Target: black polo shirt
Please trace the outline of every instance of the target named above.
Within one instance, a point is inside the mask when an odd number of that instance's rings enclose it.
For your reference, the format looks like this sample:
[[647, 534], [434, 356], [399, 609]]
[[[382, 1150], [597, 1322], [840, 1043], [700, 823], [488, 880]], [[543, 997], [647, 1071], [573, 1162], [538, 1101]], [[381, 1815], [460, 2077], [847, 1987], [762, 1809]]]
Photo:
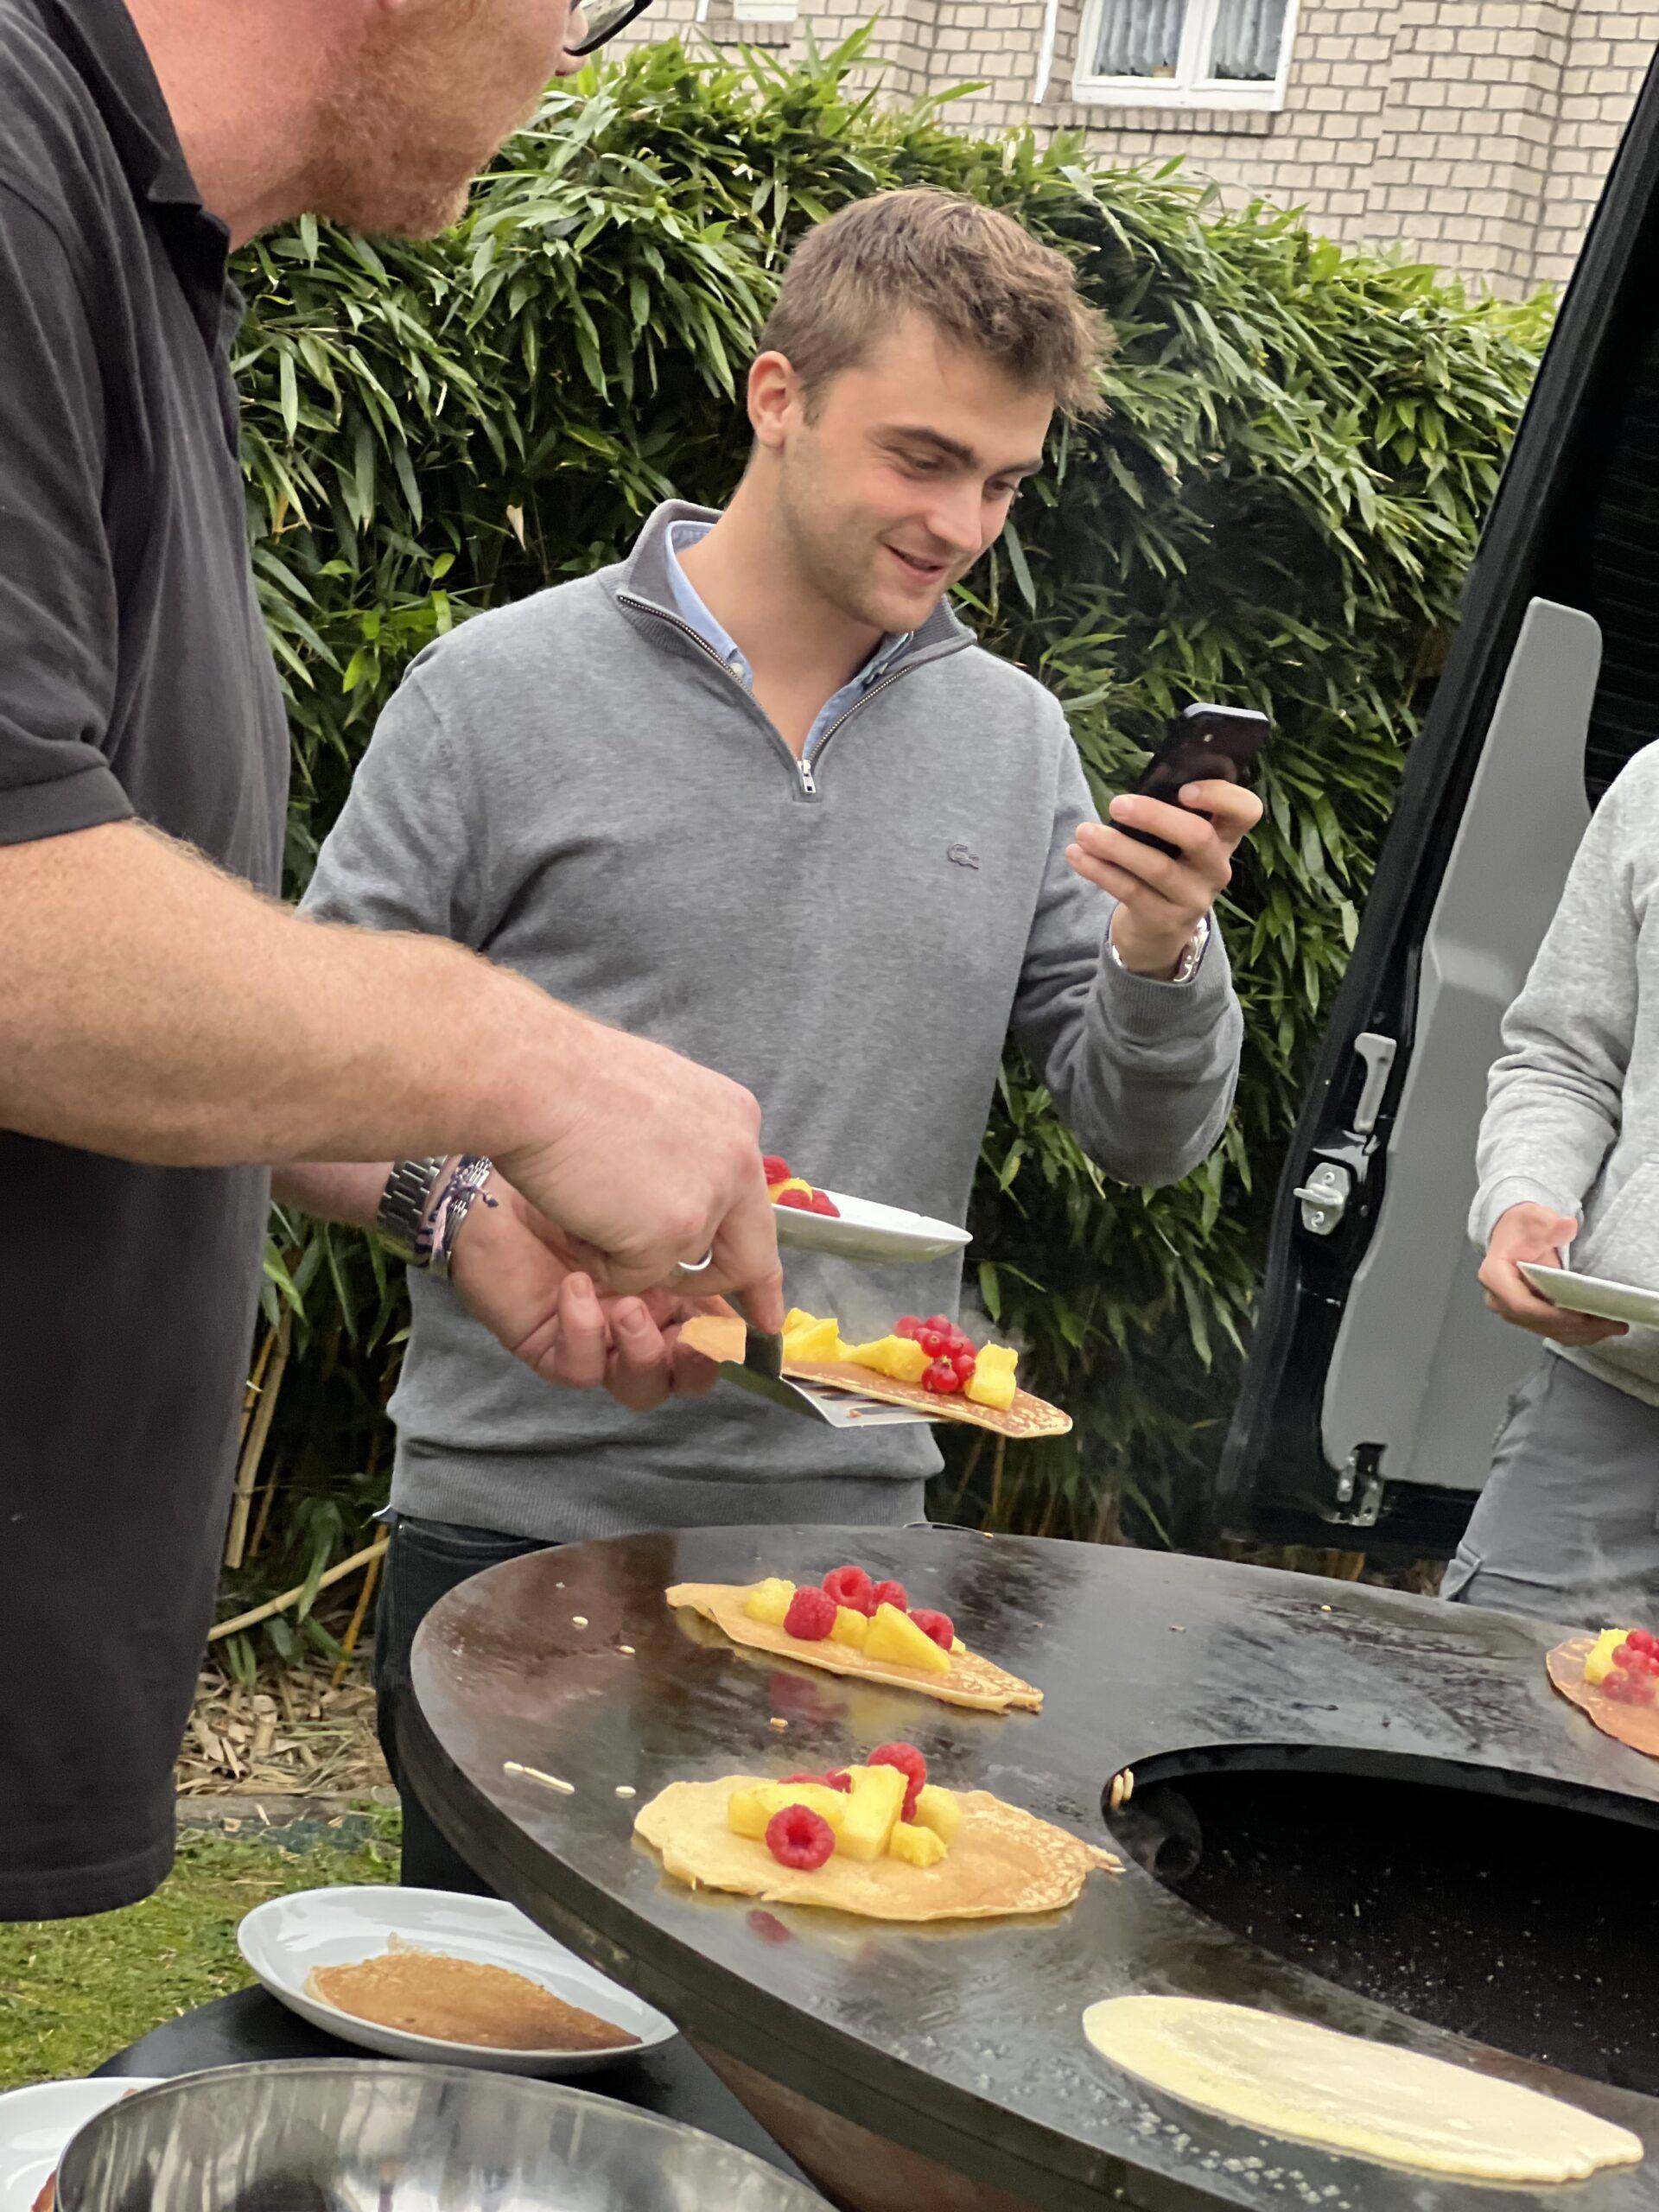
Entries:
[[[278, 881], [288, 765], [283, 708], [251, 585], [227, 349], [241, 307], [226, 283], [226, 231], [202, 210], [146, 53], [120, 0], [0, 0], [0, 845], [59, 837], [134, 816], [196, 846], [228, 869], [270, 890]], [[269, 1184], [263, 1171], [156, 1170], [0, 1133], [0, 1918], [103, 1910], [143, 1896], [168, 1872], [173, 1847], [171, 1777], [211, 1618], [254, 1310]]]

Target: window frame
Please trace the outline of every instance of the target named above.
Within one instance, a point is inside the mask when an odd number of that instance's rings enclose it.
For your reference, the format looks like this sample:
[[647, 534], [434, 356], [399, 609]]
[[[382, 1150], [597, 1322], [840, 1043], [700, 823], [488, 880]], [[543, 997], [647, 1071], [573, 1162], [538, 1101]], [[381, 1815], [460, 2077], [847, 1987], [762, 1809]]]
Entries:
[[1170, 78], [1104, 77], [1094, 74], [1089, 62], [1098, 44], [1103, 12], [1109, 0], [1084, 0], [1073, 83], [1073, 97], [1080, 104], [1116, 107], [1274, 112], [1283, 111], [1298, 27], [1299, 0], [1287, 0], [1276, 78], [1266, 81], [1200, 79], [1196, 74], [1198, 56], [1211, 54], [1222, 0], [1188, 0], [1175, 76]]

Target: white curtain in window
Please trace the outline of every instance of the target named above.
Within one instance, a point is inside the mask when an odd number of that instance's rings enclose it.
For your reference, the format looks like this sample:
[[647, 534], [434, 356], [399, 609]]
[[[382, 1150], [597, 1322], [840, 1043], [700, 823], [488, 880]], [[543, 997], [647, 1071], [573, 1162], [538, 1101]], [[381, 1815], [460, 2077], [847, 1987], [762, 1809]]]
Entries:
[[1214, 79], [1271, 81], [1278, 77], [1287, 0], [1220, 0], [1208, 73]]
[[1154, 78], [1175, 74], [1186, 11], [1186, 0], [1102, 0], [1099, 33], [1095, 60], [1095, 74], [1107, 78]]

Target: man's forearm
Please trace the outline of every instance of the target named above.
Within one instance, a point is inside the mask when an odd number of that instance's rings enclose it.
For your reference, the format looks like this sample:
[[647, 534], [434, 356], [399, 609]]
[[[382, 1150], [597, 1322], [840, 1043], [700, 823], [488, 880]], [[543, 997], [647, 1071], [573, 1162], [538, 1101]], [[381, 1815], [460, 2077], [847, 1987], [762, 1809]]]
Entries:
[[0, 998], [0, 1127], [123, 1157], [172, 1165], [373, 1160], [399, 1154], [507, 1149], [524, 1137], [572, 1054], [582, 1022], [531, 985], [445, 942], [318, 925], [261, 897], [185, 849], [137, 825], [124, 823], [0, 850], [0, 909], [7, 938], [6, 988]]

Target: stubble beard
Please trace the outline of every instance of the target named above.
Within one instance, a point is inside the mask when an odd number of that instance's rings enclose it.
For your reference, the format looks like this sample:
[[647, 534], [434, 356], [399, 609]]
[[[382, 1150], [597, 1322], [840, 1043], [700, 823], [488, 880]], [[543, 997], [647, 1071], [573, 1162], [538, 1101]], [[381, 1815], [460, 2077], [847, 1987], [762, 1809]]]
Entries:
[[[465, 213], [474, 178], [491, 162], [508, 132], [490, 137], [445, 113], [449, 86], [464, 80], [467, 60], [466, 28], [480, 12], [475, 8], [450, 21], [446, 36], [433, 35], [415, 53], [398, 46], [391, 26], [366, 36], [349, 82], [330, 97], [321, 119], [308, 205], [317, 214], [361, 232], [418, 239], [433, 238], [454, 226]], [[538, 86], [511, 124], [515, 130], [531, 119], [541, 103]]]

